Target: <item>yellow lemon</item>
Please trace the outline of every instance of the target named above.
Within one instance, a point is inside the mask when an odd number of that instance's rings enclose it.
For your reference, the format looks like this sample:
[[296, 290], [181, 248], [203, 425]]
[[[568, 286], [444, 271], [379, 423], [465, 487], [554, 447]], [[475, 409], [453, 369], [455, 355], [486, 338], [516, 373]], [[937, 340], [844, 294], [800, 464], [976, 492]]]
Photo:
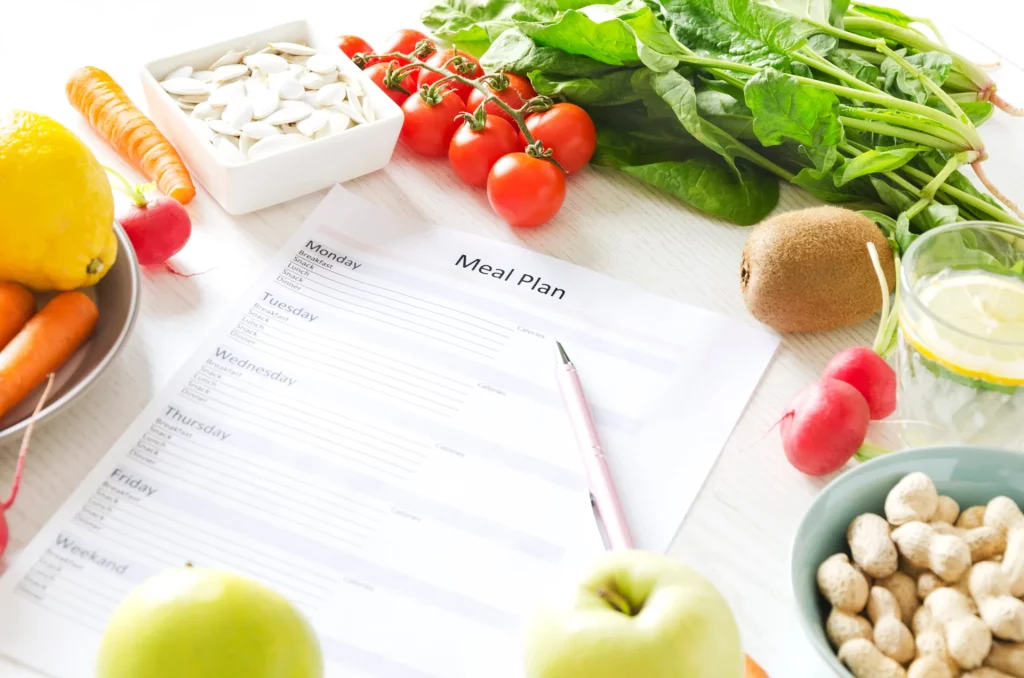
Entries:
[[103, 168], [88, 147], [69, 130], [46, 116], [24, 111], [15, 111], [0, 117], [0, 281], [16, 281], [38, 291], [68, 290], [95, 284], [109, 271], [117, 256], [117, 240], [113, 230], [114, 204], [110, 185]]
[[906, 339], [925, 357], [962, 376], [1004, 386], [1024, 386], [1024, 280], [980, 270], [960, 270], [946, 272], [924, 279], [916, 292], [920, 303], [942, 321], [923, 315], [911, 319], [910, 313], [901, 314], [901, 325]]

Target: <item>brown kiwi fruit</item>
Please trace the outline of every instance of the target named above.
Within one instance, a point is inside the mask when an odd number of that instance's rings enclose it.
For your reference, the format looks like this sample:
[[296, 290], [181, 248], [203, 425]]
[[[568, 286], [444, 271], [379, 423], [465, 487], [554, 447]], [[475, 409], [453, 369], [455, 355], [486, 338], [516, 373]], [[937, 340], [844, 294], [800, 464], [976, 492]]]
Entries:
[[870, 258], [867, 243], [874, 242], [891, 291], [895, 289], [896, 273], [893, 253], [887, 240], [872, 219], [853, 211], [835, 207], [817, 207], [782, 214], [764, 221], [753, 230], [745, 244], [741, 270], [741, 286], [746, 306], [758, 320], [781, 332], [812, 332], [833, 330], [864, 322], [881, 309], [882, 299], [879, 282]]

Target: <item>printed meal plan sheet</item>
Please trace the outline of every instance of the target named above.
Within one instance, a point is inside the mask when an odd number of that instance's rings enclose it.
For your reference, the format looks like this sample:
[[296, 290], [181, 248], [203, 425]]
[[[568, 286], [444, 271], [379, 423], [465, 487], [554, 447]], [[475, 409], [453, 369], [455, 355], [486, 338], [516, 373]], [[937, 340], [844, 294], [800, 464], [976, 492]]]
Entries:
[[101, 633], [111, 612], [133, 587], [160, 571], [186, 564], [226, 567], [262, 580], [290, 598], [311, 620], [319, 636], [330, 678], [520, 678], [521, 629], [540, 599], [600, 551], [583, 469], [555, 382], [555, 338], [562, 342], [581, 374], [639, 547], [666, 549], [774, 353], [774, 336], [717, 315], [650, 295], [588, 270], [520, 248], [445, 229], [405, 222], [336, 186], [272, 262], [265, 273], [0, 579], [0, 653], [57, 678], [78, 678], [91, 673]]

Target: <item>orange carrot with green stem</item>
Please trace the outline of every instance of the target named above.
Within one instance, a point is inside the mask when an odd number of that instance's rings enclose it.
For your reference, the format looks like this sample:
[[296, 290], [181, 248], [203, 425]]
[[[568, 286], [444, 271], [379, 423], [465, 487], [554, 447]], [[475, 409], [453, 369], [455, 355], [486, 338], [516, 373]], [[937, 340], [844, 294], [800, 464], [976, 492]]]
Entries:
[[72, 291], [58, 294], [36, 314], [0, 353], [0, 419], [22, 401], [52, 373], [57, 371], [85, 341], [92, 333], [98, 321], [99, 313], [95, 303], [82, 292]]
[[35, 300], [33, 295], [28, 289], [21, 285], [9, 282], [0, 282], [0, 350], [24, 327], [35, 311]]
[[150, 180], [155, 182], [162, 192], [185, 205], [195, 197], [195, 188], [188, 170], [175, 149], [150, 119], [139, 110], [123, 90], [106, 72], [94, 67], [83, 67], [73, 72], [66, 84], [66, 95], [71, 104], [89, 121], [90, 125], [114, 147], [122, 157], [131, 163]]

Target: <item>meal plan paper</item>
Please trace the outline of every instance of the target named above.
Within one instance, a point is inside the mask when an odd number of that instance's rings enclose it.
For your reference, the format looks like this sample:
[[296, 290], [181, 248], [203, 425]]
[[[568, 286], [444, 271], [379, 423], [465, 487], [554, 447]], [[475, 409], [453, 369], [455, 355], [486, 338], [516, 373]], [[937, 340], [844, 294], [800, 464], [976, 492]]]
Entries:
[[339, 188], [332, 190], [224, 321], [149, 406], [0, 580], [0, 653], [58, 678], [90, 675], [101, 634], [111, 612], [132, 588], [162, 570], [189, 564], [225, 567], [262, 580], [290, 598], [315, 625], [331, 678], [518, 678], [521, 674], [521, 628], [543, 595], [601, 549], [581, 463], [555, 381], [555, 339], [561, 341], [579, 370], [639, 547], [665, 550], [773, 355], [778, 341], [765, 332], [702, 310], [658, 298], [591, 271], [507, 244], [405, 221]]

